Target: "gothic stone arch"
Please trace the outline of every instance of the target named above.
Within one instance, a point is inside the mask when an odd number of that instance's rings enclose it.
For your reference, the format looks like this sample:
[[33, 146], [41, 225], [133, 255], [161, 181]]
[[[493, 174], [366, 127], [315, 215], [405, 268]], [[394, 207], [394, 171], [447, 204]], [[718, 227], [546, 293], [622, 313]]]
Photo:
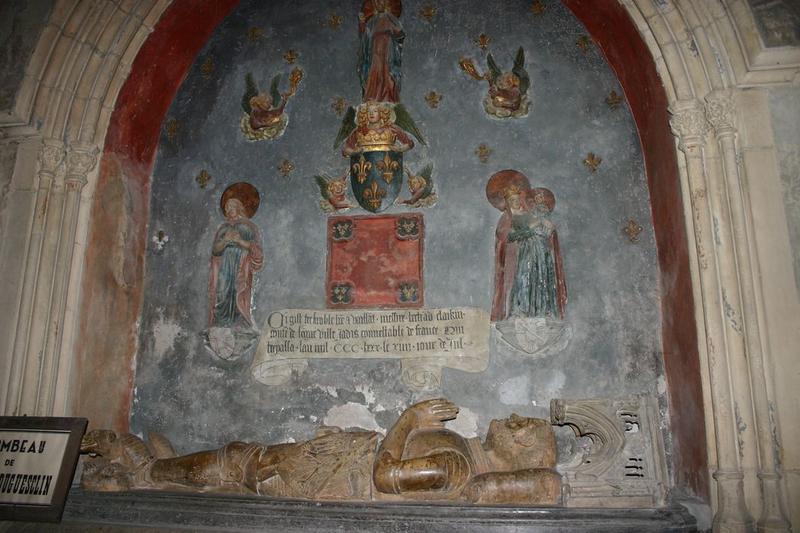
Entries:
[[[618, 75], [635, 116], [645, 156], [662, 274], [665, 361], [676, 446], [674, 487], [712, 502], [715, 530], [748, 531], [756, 521], [761, 530], [788, 530], [784, 501], [798, 501], [797, 457], [783, 456], [794, 499], [788, 499], [779, 463], [780, 441], [797, 440], [797, 429], [786, 423], [794, 396], [773, 369], [790, 362], [786, 350], [800, 340], [774, 308], [798, 315], [797, 293], [785, 295], [786, 253], [785, 217], [781, 209], [768, 209], [776, 197], [749, 187], [757, 179], [774, 184], [777, 174], [764, 94], [746, 88], [797, 78], [800, 60], [792, 50], [769, 51], [758, 40], [749, 8], [745, 0], [564, 0], [592, 34]], [[1, 123], [3, 136], [19, 143], [13, 184], [30, 194], [29, 217], [19, 223], [25, 252], [14, 266], [13, 314], [12, 337], [0, 368], [7, 377], [0, 408], [6, 414], [89, 415], [95, 426], [126, 428], [136, 349], [135, 326], [140, 306], [149, 176], [164, 114], [195, 54], [237, 1], [139, 0], [124, 1], [58, 0], [29, 65], [10, 120]]]

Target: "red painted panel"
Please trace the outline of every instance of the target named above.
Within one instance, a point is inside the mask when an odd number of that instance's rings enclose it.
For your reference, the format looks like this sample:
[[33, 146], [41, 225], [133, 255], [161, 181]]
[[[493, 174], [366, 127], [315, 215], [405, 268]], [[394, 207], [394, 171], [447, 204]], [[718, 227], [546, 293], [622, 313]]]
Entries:
[[563, 0], [564, 4], [581, 20], [617, 75], [637, 125], [645, 161], [661, 277], [662, 307], [662, 334], [665, 369], [667, 375], [673, 443], [675, 486], [709, 500], [709, 484], [702, 390], [688, 248], [674, 139], [670, 131], [667, 96], [648, 48], [621, 4], [614, 0]]
[[[327, 305], [332, 308], [391, 308], [395, 307], [414, 308], [423, 306], [423, 256], [424, 220], [421, 214], [403, 215], [332, 217], [328, 221], [328, 236]], [[351, 287], [349, 297], [337, 299], [333, 289], [338, 286]], [[345, 235], [336, 229], [348, 224], [349, 229]], [[411, 229], [404, 231], [404, 225]]]

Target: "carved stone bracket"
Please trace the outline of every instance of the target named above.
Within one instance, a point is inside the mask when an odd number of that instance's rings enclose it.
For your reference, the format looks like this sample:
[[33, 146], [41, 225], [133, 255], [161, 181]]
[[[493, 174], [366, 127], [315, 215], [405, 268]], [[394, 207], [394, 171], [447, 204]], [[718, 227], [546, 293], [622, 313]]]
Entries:
[[649, 507], [663, 505], [666, 493], [667, 474], [656, 400], [647, 396], [621, 400], [598, 399], [578, 400], [551, 400], [551, 424], [569, 426], [578, 438], [586, 437], [590, 442], [573, 462], [558, 465], [558, 469], [564, 476], [563, 490], [564, 504], [569, 507]]
[[609, 402], [605, 400], [591, 400], [569, 401], [554, 399], [551, 403], [551, 422], [555, 425], [569, 425], [578, 437], [589, 437], [593, 445], [575, 471], [578, 476], [590, 476], [595, 478], [601, 475], [611, 468], [615, 457], [619, 454], [624, 444], [624, 435], [619, 423], [606, 414]]

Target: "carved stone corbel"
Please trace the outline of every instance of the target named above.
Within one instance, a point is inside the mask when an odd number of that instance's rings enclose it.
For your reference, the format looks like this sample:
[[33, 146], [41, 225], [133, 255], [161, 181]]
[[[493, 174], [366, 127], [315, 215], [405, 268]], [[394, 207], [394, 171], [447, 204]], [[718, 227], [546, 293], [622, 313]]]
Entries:
[[588, 438], [588, 445], [582, 447], [577, 460], [557, 466], [564, 477], [562, 486], [564, 504], [569, 507], [604, 507], [608, 508], [655, 507], [663, 505], [666, 494], [667, 479], [665, 459], [657, 406], [654, 398], [636, 397], [623, 400], [598, 399], [578, 400], [555, 399], [551, 401], [551, 423], [560, 426], [569, 426], [579, 439]]

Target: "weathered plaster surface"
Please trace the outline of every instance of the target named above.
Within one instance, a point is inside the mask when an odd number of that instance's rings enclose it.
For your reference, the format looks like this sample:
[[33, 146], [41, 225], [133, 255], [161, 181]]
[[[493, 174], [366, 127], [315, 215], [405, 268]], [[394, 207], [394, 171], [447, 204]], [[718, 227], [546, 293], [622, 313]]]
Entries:
[[800, 5], [794, 0], [748, 0], [753, 12], [758, 30], [764, 42], [767, 47], [796, 46], [800, 45]]
[[[490, 306], [495, 224], [500, 214], [485, 199], [484, 187], [490, 174], [504, 168], [516, 168], [556, 194], [557, 204], [553, 219], [558, 228], [570, 294], [567, 315], [576, 333], [565, 353], [531, 362], [494, 339], [491, 367], [480, 375], [445, 370], [441, 392], [421, 394], [408, 390], [400, 381], [396, 361], [336, 360], [317, 361], [285, 387], [267, 387], [251, 380], [248, 361], [222, 362], [204, 350], [199, 334], [205, 326], [207, 306], [206, 288], [210, 243], [219, 221], [218, 197], [229, 183], [248, 180], [262, 191], [262, 206], [254, 218], [264, 234], [265, 269], [257, 278], [254, 317], [258, 324], [277, 308], [324, 308], [325, 216], [320, 211], [313, 173], [343, 171], [345, 161], [331, 148], [340, 120], [329, 107], [337, 95], [356, 103], [360, 97], [356, 74], [356, 5], [244, 2], [217, 30], [197, 58], [167, 115], [180, 125], [172, 140], [163, 133], [153, 177], [148, 239], [162, 229], [171, 236], [163, 252], [148, 244], [144, 310], [142, 314], [132, 429], [163, 431], [184, 451], [236, 438], [269, 441], [307, 438], [319, 423], [349, 405], [337, 421], [346, 426], [364, 424], [364, 405], [374, 417], [376, 427], [388, 428], [409, 402], [442, 394], [469, 410], [481, 434], [491, 419], [510, 413], [546, 416], [550, 397], [616, 396], [653, 391], [662, 372], [658, 278], [648, 195], [637, 135], [628, 109], [609, 110], [604, 100], [610, 90], [621, 91], [615, 77], [595, 48], [583, 53], [574, 42], [586, 32], [566, 9], [554, 3], [543, 18], [535, 18], [526, 2], [504, 3], [488, 21], [477, 3], [443, 4], [432, 24], [419, 17], [422, 2], [404, 2], [405, 43], [402, 98], [427, 138], [428, 147], [418, 146], [405, 159], [412, 170], [432, 161], [440, 204], [426, 212], [426, 306]], [[517, 46], [525, 46], [532, 80], [533, 109], [527, 119], [502, 122], [486, 117], [480, 103], [486, 87], [465, 77], [456, 64], [466, 54], [482, 65], [484, 55], [472, 42], [482, 31], [494, 38], [490, 48], [501, 64], [509, 66]], [[272, 142], [248, 143], [238, 130], [245, 73], [252, 72], [263, 87], [275, 73], [290, 71], [280, 55], [289, 48], [297, 49], [306, 78], [289, 106], [290, 122], [284, 137]], [[186, 333], [169, 337], [171, 349], [159, 354], [151, 337], [156, 324], [168, 323]], [[638, 243], [630, 243], [621, 229], [630, 217], [645, 227]], [[592, 175], [581, 162], [590, 150], [605, 159], [598, 173]], [[483, 142], [494, 150], [488, 164], [481, 164], [473, 152]], [[444, 96], [438, 109], [429, 109], [423, 98], [433, 88]], [[343, 26], [336, 31], [321, 24], [332, 13], [343, 15]], [[286, 178], [275, 168], [288, 157], [297, 169]], [[193, 179], [204, 168], [214, 177], [204, 190]], [[249, 27], [263, 27], [264, 39], [253, 43], [246, 38]], [[209, 60], [215, 65], [210, 75], [200, 67]], [[511, 381], [524, 375], [526, 383]]]
[[26, 67], [36, 44], [44, 24], [47, 19], [55, 0], [4, 0], [0, 5], [0, 113], [10, 111], [14, 104], [14, 99], [23, 79]]
[[781, 180], [783, 187], [783, 196], [789, 231], [793, 259], [795, 278], [798, 290], [800, 292], [800, 88], [794, 87], [770, 90], [770, 107]]

